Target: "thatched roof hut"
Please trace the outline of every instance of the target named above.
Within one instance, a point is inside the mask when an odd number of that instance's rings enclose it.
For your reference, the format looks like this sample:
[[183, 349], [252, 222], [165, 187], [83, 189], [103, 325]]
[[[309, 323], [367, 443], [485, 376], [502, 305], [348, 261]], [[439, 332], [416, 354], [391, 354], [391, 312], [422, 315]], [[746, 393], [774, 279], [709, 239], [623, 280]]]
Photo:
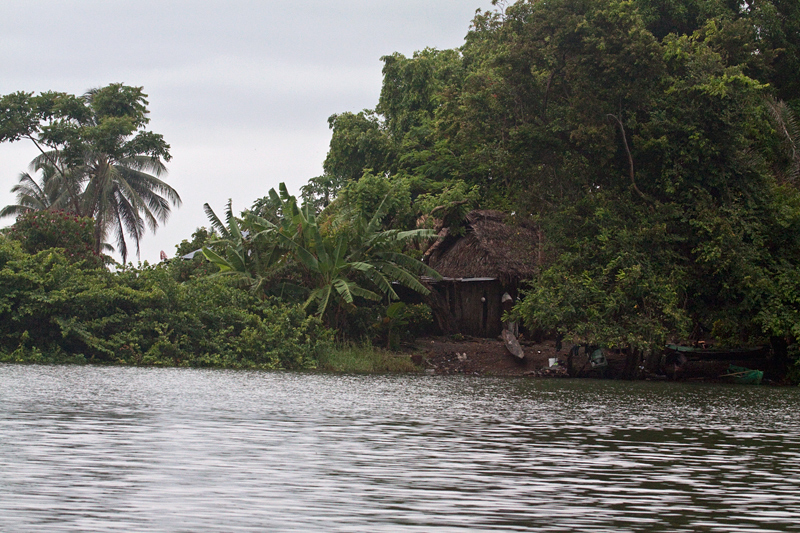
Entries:
[[458, 332], [469, 335], [489, 337], [498, 335], [502, 329], [501, 317], [503, 312], [502, 295], [508, 292], [515, 301], [521, 281], [533, 277], [539, 263], [540, 245], [540, 232], [531, 223], [507, 224], [508, 216], [500, 211], [477, 210], [469, 213], [465, 219], [465, 231], [463, 235], [454, 235], [451, 229], [445, 228], [439, 232], [439, 238], [425, 253], [424, 261], [443, 276], [443, 281], [433, 284], [434, 294], [430, 302], [440, 327], [446, 333]]
[[499, 211], [489, 210], [475, 210], [466, 215], [465, 234], [461, 236], [454, 236], [448, 227], [439, 232], [439, 240], [425, 252], [425, 262], [444, 277], [453, 278], [481, 278], [486, 277], [497, 278], [505, 285], [517, 285], [519, 281], [533, 276], [538, 265], [539, 247], [539, 233], [533, 225], [526, 222], [516, 225], [505, 224], [509, 216]]

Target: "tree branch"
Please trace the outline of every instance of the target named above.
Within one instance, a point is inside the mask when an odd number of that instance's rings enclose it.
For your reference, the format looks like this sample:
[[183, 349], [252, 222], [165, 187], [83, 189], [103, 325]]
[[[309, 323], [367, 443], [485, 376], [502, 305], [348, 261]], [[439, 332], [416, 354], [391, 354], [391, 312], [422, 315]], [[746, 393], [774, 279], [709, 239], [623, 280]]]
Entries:
[[543, 102], [541, 118], [544, 123], [547, 124], [547, 111], [549, 94], [554, 74], [554, 71], [551, 71], [548, 77], [545, 93], [543, 98]]
[[460, 200], [458, 201], [450, 202], [449, 204], [445, 205], [441, 205], [436, 207], [430, 212], [430, 216], [436, 216], [434, 215], [437, 211], [442, 210], [450, 207], [454, 207], [465, 204], [469, 202], [469, 200]]
[[638, 188], [635, 181], [634, 164], [631, 152], [627, 140], [624, 126], [620, 118], [612, 114], [607, 114], [607, 116], [614, 119], [617, 123], [621, 132], [623, 142], [629, 163], [629, 174], [632, 186], [639, 196], [645, 200], [648, 200], [647, 196]]

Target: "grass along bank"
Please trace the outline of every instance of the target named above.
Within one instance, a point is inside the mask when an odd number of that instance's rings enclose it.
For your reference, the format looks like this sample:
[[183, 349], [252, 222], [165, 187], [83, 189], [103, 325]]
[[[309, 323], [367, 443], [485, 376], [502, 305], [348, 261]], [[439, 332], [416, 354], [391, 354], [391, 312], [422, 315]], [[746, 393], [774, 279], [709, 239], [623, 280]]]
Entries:
[[413, 364], [409, 355], [405, 354], [392, 352], [371, 345], [337, 344], [320, 353], [317, 368], [321, 371], [344, 373], [386, 373], [409, 372], [420, 372], [421, 368]]

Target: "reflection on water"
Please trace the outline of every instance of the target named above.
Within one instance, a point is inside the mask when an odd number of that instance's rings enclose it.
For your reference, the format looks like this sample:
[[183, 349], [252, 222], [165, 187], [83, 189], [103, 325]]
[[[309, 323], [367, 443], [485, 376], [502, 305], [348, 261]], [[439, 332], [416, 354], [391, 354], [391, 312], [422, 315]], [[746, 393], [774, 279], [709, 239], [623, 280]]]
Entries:
[[0, 366], [0, 531], [648, 531], [791, 531], [800, 528], [800, 393], [799, 389], [581, 381], [537, 381], [425, 376], [350, 376], [166, 369]]

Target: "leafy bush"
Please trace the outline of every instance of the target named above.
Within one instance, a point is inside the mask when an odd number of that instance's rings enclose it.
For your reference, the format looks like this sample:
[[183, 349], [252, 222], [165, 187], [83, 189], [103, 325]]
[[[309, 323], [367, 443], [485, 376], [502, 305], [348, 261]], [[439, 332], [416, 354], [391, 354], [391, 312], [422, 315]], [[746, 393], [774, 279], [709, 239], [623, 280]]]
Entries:
[[[568, 236], [560, 236], [562, 242], [569, 242], [529, 285], [523, 292], [524, 298], [515, 306], [515, 312], [530, 330], [554, 331], [571, 341], [616, 348], [632, 348], [640, 351], [659, 349], [671, 334], [683, 339], [688, 332], [689, 320], [684, 308], [685, 270], [678, 267], [671, 247], [673, 236], [667, 232], [668, 224], [659, 213], [632, 209], [628, 219], [607, 209], [593, 205], [602, 196], [598, 193], [595, 198], [577, 206], [571, 217], [566, 217], [561, 228], [569, 228], [569, 220], [580, 221]], [[638, 220], [649, 222], [639, 224], [630, 222]]]
[[401, 302], [395, 302], [386, 307], [384, 315], [373, 327], [378, 335], [378, 340], [389, 349], [398, 349], [402, 341], [412, 341], [417, 337], [429, 332], [433, 322], [431, 308], [425, 304], [408, 304]]
[[65, 250], [65, 256], [72, 262], [84, 260], [97, 267], [102, 264], [101, 258], [93, 252], [94, 234], [94, 220], [89, 217], [81, 217], [61, 211], [45, 211], [32, 211], [18, 216], [16, 222], [8, 231], [8, 236], [20, 242], [27, 253], [34, 254], [52, 248], [61, 248]]
[[441, 227], [449, 227], [452, 235], [464, 235], [463, 223], [466, 215], [479, 204], [480, 196], [479, 186], [468, 186], [464, 181], [456, 180], [446, 186], [438, 193], [428, 193], [422, 194], [416, 199], [415, 208], [424, 218], [426, 224], [434, 228], [434, 220], [440, 221]]
[[322, 218], [341, 223], [343, 219], [353, 218], [346, 215], [347, 211], [355, 213], [371, 214], [376, 213], [378, 209], [382, 208], [382, 227], [407, 228], [413, 227], [414, 214], [411, 208], [411, 196], [408, 182], [400, 178], [390, 178], [380, 175], [376, 175], [367, 170], [359, 180], [350, 182], [339, 192], [339, 196], [330, 209], [326, 210]]
[[27, 254], [15, 243], [1, 239], [0, 249], [0, 362], [68, 362], [83, 361], [100, 363], [243, 368], [311, 368], [315, 366], [318, 354], [330, 341], [333, 335], [315, 318], [306, 316], [300, 307], [257, 298], [219, 278], [202, 278], [179, 284], [165, 266], [145, 266], [113, 273], [103, 269], [87, 269], [70, 262], [59, 248], [47, 250], [34, 255]]
[[[202, 253], [202, 248], [215, 238], [214, 232], [209, 232], [205, 227], [199, 227], [192, 235], [192, 241], [182, 240], [180, 244], [176, 245], [176, 252], [175, 256], [169, 263], [169, 268], [174, 278], [179, 282], [183, 282], [195, 277], [203, 277], [217, 272], [218, 268], [209, 262]], [[195, 252], [193, 257], [189, 259], [183, 259], [183, 257], [193, 252]]]

